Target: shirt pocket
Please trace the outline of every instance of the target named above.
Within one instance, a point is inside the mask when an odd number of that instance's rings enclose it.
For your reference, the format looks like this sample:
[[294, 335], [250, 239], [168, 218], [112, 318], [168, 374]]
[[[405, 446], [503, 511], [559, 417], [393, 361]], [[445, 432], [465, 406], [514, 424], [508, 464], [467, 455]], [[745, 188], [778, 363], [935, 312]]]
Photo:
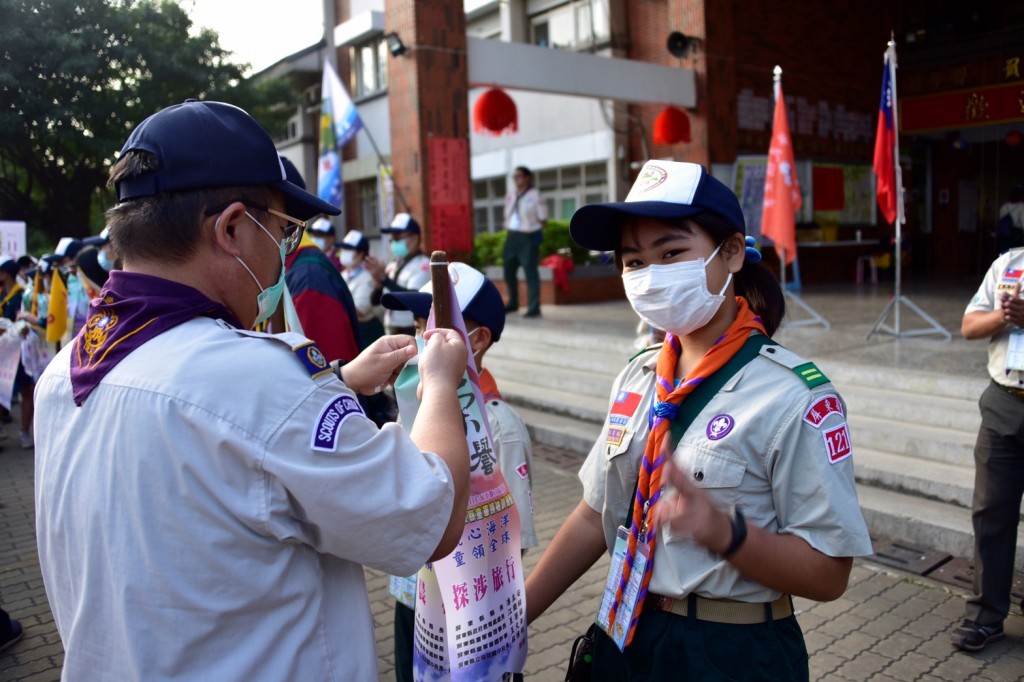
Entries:
[[743, 460], [712, 449], [702, 445], [693, 446], [690, 456], [684, 457], [683, 469], [689, 472], [690, 480], [695, 486], [707, 489], [736, 489], [741, 485], [747, 468], [747, 463]]

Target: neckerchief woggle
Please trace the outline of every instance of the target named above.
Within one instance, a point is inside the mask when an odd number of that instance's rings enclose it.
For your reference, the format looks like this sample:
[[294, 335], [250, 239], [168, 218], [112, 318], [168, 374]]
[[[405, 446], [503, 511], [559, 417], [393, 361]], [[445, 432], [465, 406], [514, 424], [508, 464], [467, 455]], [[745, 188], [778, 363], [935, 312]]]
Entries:
[[210, 299], [193, 287], [150, 275], [113, 270], [99, 296], [90, 302], [85, 326], [75, 338], [72, 353], [70, 374], [75, 404], [80, 406], [107, 374], [135, 349], [166, 331], [196, 317], [204, 316], [224, 320], [233, 326], [242, 328], [236, 318], [225, 306]]
[[[521, 532], [519, 515], [499, 466], [462, 315], [457, 305], [452, 306], [452, 327], [462, 334], [469, 352], [466, 371], [458, 389], [465, 433], [471, 460], [470, 493], [465, 526], [459, 544], [451, 554], [420, 569], [415, 592], [415, 628], [412, 675], [417, 682], [499, 682], [506, 673], [523, 673], [527, 654], [527, 629], [525, 609], [525, 586], [521, 558]], [[396, 378], [395, 386], [400, 425], [409, 430], [419, 405], [415, 397], [419, 376], [415, 357]], [[436, 328], [433, 307], [427, 322], [427, 330]], [[453, 286], [450, 301], [458, 301]], [[418, 340], [421, 352], [424, 341]]]
[[[670, 422], [678, 415], [679, 405], [702, 382], [724, 366], [742, 347], [754, 330], [766, 335], [762, 321], [751, 309], [744, 298], [737, 296], [737, 316], [723, 335], [719, 337], [690, 373], [678, 386], [674, 386], [675, 370], [682, 351], [679, 339], [671, 333], [667, 334], [658, 355], [656, 367], [655, 400], [652, 410], [654, 415], [640, 469], [636, 495], [633, 502], [632, 517], [619, 585], [607, 616], [609, 634], [621, 650], [632, 641], [653, 571], [657, 533], [648, 533], [648, 520], [662, 493], [662, 476], [665, 460], [673, 454], [670, 449]], [[646, 543], [649, 552], [645, 561], [641, 560], [643, 572], [639, 584], [636, 600], [629, 623], [617, 623], [616, 617], [630, 582], [631, 573], [638, 556], [638, 544]]]

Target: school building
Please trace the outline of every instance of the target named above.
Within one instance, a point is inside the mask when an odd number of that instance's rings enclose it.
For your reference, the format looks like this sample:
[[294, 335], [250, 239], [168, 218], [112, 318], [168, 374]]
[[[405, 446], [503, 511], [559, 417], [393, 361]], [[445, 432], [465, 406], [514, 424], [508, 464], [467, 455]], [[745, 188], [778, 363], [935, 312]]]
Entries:
[[[655, 158], [700, 162], [737, 191], [748, 218], [748, 233], [759, 235], [760, 205], [773, 109], [773, 68], [779, 65], [804, 203], [799, 218], [799, 258], [804, 282], [851, 281], [859, 256], [889, 252], [893, 230], [877, 211], [872, 164], [885, 49], [891, 35], [897, 45], [900, 162], [905, 190], [904, 261], [908, 275], [922, 278], [977, 277], [995, 256], [994, 224], [1011, 187], [1024, 181], [1024, 3], [864, 0], [754, 2], [687, 0], [324, 0], [324, 39], [256, 75], [290, 77], [298, 93], [293, 119], [277, 136], [280, 150], [303, 169], [310, 186], [316, 179], [323, 63], [332, 62], [355, 103], [365, 128], [342, 150], [345, 206], [338, 224], [375, 236], [392, 211], [409, 210], [425, 228], [428, 248], [468, 251], [476, 234], [501, 230], [503, 200], [515, 165], [530, 166], [554, 218], [567, 218], [583, 203], [623, 199], [644, 159]], [[517, 129], [494, 134], [510, 117], [513, 103]], [[381, 180], [380, 165], [391, 168], [393, 185]]]

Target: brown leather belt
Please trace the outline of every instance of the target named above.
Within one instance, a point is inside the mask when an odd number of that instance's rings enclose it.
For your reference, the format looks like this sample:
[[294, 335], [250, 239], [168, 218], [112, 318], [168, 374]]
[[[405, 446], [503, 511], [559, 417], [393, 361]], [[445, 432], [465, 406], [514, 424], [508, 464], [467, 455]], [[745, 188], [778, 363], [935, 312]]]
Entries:
[[692, 595], [685, 599], [674, 599], [651, 593], [645, 598], [645, 606], [685, 617], [689, 614], [689, 600], [696, 600], [695, 616], [698, 620], [726, 624], [744, 625], [765, 623], [768, 619], [769, 607], [772, 620], [780, 620], [793, 615], [792, 601], [789, 595], [783, 595], [769, 603], [752, 603], [723, 599], [718, 600]]
[[1004, 385], [992, 380], [992, 384], [1003, 391], [1019, 399], [1024, 400], [1024, 389], [1019, 389], [1011, 387]]

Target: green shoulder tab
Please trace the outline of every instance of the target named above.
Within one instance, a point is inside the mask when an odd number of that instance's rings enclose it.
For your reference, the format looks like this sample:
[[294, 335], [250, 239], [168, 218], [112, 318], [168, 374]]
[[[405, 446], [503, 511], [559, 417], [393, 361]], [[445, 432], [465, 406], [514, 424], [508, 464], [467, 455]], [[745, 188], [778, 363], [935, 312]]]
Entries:
[[631, 362], [641, 355], [649, 351], [660, 349], [661, 345], [660, 343], [654, 345], [648, 346], [638, 351], [634, 354], [628, 359], [627, 364]]
[[801, 379], [807, 384], [808, 388], [813, 388], [822, 384], [829, 383], [828, 377], [812, 362], [808, 362], [791, 368], [797, 375]]

